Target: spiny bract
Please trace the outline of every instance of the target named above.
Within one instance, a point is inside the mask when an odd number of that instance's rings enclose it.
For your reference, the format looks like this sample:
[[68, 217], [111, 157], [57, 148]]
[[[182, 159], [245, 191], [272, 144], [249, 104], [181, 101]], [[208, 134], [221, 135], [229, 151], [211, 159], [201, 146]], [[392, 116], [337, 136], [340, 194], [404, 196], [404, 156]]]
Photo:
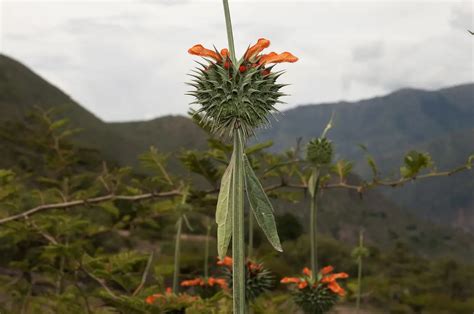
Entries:
[[196, 69], [191, 75], [193, 79], [190, 85], [196, 89], [188, 94], [196, 97], [193, 103], [201, 106], [195, 113], [201, 116], [203, 125], [210, 127], [211, 131], [219, 135], [231, 135], [234, 130], [241, 129], [245, 137], [253, 135], [256, 128], [266, 126], [269, 122], [269, 114], [276, 112], [275, 105], [282, 102], [280, 97], [285, 95], [279, 90], [285, 85], [276, 83], [277, 79], [283, 72], [271, 72], [273, 66], [266, 67], [270, 63], [295, 62], [299, 59], [287, 51], [280, 54], [272, 53], [261, 55], [261, 51], [270, 45], [270, 41], [261, 37], [256, 44], [248, 48], [242, 59], [238, 62], [231, 59], [227, 49], [223, 49], [219, 52], [207, 49], [200, 45], [195, 45], [187, 51], [191, 54], [204, 57], [207, 62]]
[[326, 165], [330, 164], [332, 159], [333, 153], [332, 143], [326, 138], [318, 138], [310, 141], [307, 146], [307, 161], [316, 166]]
[[262, 66], [251, 68], [243, 72], [237, 71], [231, 66], [228, 70], [222, 65], [211, 62], [208, 66], [204, 65], [196, 71], [191, 85], [196, 89], [189, 94], [196, 98], [195, 103], [202, 105], [196, 112], [202, 115], [204, 123], [210, 126], [213, 131], [221, 135], [237, 128], [242, 128], [246, 136], [252, 135], [255, 128], [269, 124], [268, 115], [276, 111], [275, 105], [282, 102], [278, 99], [285, 94], [279, 91], [285, 85], [275, 83], [281, 72], [271, 73]]

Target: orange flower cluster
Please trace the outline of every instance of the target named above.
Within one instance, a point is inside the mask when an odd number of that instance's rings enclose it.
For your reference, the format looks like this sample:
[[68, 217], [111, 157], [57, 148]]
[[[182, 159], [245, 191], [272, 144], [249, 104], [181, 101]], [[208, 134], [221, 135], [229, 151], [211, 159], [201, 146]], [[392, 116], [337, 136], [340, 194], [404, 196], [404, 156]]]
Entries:
[[166, 298], [165, 297], [167, 294], [168, 296], [172, 294], [172, 290], [169, 286], [166, 290], [165, 294], [157, 293], [159, 294], [154, 294], [149, 296], [145, 299], [146, 303], [151, 304], [152, 304], [158, 299]]
[[148, 296], [145, 300], [146, 303], [152, 305], [156, 303], [163, 305], [164, 304], [169, 303], [173, 304], [178, 302], [179, 303], [185, 303], [190, 304], [198, 300], [200, 298], [186, 294], [174, 294], [171, 288], [167, 287], [165, 293], [163, 294], [159, 293]]
[[217, 284], [220, 288], [224, 289], [228, 288], [226, 280], [222, 278], [218, 278], [210, 277], [206, 279], [208, 280], [201, 278], [194, 278], [196, 279], [182, 281], [180, 285], [184, 287], [204, 286], [208, 286], [212, 287]]
[[[219, 266], [223, 266], [231, 268], [232, 266], [233, 259], [230, 257], [227, 256], [223, 258], [225, 259], [219, 260], [217, 261], [217, 265]], [[259, 271], [261, 270], [263, 266], [260, 264], [249, 261], [247, 263], [247, 268], [252, 272]]]
[[[298, 58], [293, 55], [289, 52], [285, 52], [278, 54], [274, 52], [267, 54], [260, 54], [264, 49], [269, 47], [270, 41], [264, 38], [260, 38], [257, 43], [247, 49], [242, 62], [239, 66], [239, 72], [245, 72], [248, 68], [253, 67], [263, 66], [267, 64], [276, 63], [288, 62], [292, 63], [298, 61]], [[213, 59], [218, 63], [222, 63], [226, 69], [230, 68], [232, 63], [229, 56], [229, 51], [225, 48], [220, 51], [207, 49], [200, 44], [198, 44], [187, 50], [190, 54]]]
[[217, 262], [217, 265], [220, 266], [232, 267], [233, 259], [231, 257], [225, 256], [223, 260], [219, 259]]
[[303, 289], [309, 286], [312, 287], [317, 287], [320, 285], [327, 285], [327, 288], [331, 290], [332, 292], [341, 296], [345, 296], [345, 290], [337, 283], [337, 279], [348, 278], [348, 274], [343, 272], [339, 273], [331, 273], [334, 271], [334, 267], [330, 266], [325, 266], [319, 273], [316, 281], [312, 276], [312, 272], [309, 268], [305, 267], [303, 270], [304, 277], [284, 277], [281, 281], [281, 283], [286, 284], [297, 284], [299, 289]]

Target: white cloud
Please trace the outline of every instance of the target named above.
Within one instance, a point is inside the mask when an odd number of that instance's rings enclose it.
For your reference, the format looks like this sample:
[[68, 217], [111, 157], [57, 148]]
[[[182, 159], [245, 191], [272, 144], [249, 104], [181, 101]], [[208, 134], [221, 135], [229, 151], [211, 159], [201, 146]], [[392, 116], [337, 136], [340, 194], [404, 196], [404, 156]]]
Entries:
[[[149, 0], [68, 2], [64, 0], [27, 2], [15, 0], [3, 2], [1, 45], [1, 51], [25, 63], [105, 120], [134, 120], [187, 111], [190, 98], [184, 95], [187, 88], [184, 84], [194, 59], [185, 52], [194, 44], [222, 47], [226, 46], [225, 29], [220, 2], [200, 0]], [[472, 22], [471, 2], [419, 1], [302, 1], [230, 0], [237, 48], [239, 53], [261, 36], [272, 40], [272, 50], [292, 52], [300, 58], [298, 63], [278, 66], [288, 70], [283, 80], [293, 84], [285, 90], [293, 96], [285, 99], [291, 104], [279, 107], [285, 109], [297, 104], [363, 98], [387, 92], [402, 86], [434, 88], [473, 80], [473, 38], [466, 33], [464, 24]]]

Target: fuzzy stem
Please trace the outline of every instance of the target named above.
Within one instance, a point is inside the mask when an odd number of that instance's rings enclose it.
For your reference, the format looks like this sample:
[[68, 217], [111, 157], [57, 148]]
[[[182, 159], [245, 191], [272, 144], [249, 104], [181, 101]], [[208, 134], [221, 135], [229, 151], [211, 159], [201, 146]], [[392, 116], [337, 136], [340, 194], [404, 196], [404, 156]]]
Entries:
[[319, 169], [314, 169], [312, 174], [316, 179], [316, 185], [310, 200], [310, 239], [311, 269], [315, 275], [318, 271], [318, 265], [317, 242], [317, 197], [319, 182]]
[[209, 222], [208, 221], [207, 228], [205, 243], [205, 250], [204, 269], [204, 276], [207, 280], [209, 273], [209, 268], [208, 264], [209, 258], [209, 243], [211, 230], [211, 226]]
[[254, 216], [252, 212], [250, 211], [249, 210], [249, 214], [248, 229], [249, 227], [248, 234], [248, 257], [249, 259], [252, 258], [253, 254], [254, 238], [253, 234], [254, 232], [253, 228], [254, 224]]
[[174, 263], [174, 264], [173, 285], [172, 283], [173, 292], [176, 293], [178, 292], [178, 284], [180, 268], [180, 252], [181, 236], [182, 230], [183, 218], [184, 217], [180, 216], [177, 222], [177, 226], [175, 242]]
[[243, 195], [244, 189], [244, 178], [243, 157], [244, 145], [242, 139], [242, 130], [237, 128], [234, 132], [234, 149], [235, 157], [234, 172], [232, 188], [232, 199], [233, 217], [232, 222], [233, 226], [232, 231], [232, 243], [233, 265], [233, 313], [238, 314], [244, 314], [246, 305], [245, 300], [245, 252], [244, 229], [244, 199]]
[[234, 43], [232, 27], [230, 12], [228, 1], [229, 0], [223, 0], [224, 11], [225, 17], [226, 26], [228, 42], [230, 57], [233, 64], [235, 65], [237, 61], [236, 59]]
[[[360, 313], [359, 312], [360, 307], [361, 291], [362, 270], [362, 265], [363, 261], [362, 260], [362, 254], [359, 254], [358, 258], [357, 256], [358, 268], [357, 288], [356, 311], [356, 314]], [[363, 234], [362, 229], [359, 234], [359, 251], [360, 253], [363, 247]]]

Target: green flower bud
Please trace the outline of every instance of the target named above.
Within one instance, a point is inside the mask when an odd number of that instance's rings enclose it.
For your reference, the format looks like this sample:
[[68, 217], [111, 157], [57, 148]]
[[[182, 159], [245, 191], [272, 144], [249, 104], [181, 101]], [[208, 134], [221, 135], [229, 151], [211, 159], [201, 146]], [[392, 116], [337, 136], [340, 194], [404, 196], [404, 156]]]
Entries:
[[307, 159], [312, 165], [317, 166], [329, 165], [331, 162], [333, 154], [332, 142], [325, 138], [318, 138], [310, 141], [307, 146]]

